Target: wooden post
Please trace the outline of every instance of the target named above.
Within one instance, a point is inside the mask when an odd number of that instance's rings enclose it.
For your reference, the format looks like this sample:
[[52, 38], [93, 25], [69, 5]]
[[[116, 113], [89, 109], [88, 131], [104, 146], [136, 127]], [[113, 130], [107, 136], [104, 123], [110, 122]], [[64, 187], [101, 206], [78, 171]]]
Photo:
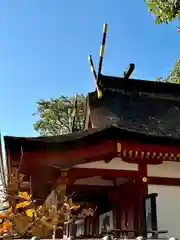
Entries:
[[142, 162], [138, 164], [139, 177], [138, 181], [139, 193], [139, 235], [144, 236], [146, 236], [146, 229], [145, 212], [144, 203], [144, 199], [148, 194], [148, 185], [147, 180], [148, 182], [147, 175], [147, 163]]

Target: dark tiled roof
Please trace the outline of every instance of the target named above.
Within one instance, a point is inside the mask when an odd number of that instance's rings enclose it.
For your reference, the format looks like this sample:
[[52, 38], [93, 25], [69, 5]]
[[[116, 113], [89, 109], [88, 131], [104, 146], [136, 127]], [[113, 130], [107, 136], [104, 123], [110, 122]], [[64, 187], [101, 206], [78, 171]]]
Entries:
[[142, 80], [134, 79], [130, 79], [115, 77], [111, 76], [101, 75], [100, 81], [103, 88], [104, 89], [118, 90], [122, 90], [126, 92], [142, 92], [158, 94], [158, 93], [166, 95], [164, 94], [167, 94], [173, 96], [180, 96], [180, 84], [176, 84], [163, 82], [154, 81]]
[[[78, 145], [79, 141], [85, 141], [83, 140], [90, 137], [93, 135], [103, 131], [105, 129], [89, 129], [80, 132], [76, 132], [68, 134], [58, 136], [38, 137], [31, 137], [33, 138], [27, 137], [20, 137], [8, 136], [4, 136], [5, 148], [11, 152], [21, 152], [21, 148], [25, 149], [24, 147], [28, 146], [32, 146], [32, 149], [34, 151], [38, 150], [41, 145], [41, 148], [43, 144], [44, 151], [50, 148], [51, 150], [51, 147], [60, 151], [67, 148], [68, 150], [68, 147], [74, 145], [75, 148], [76, 146], [76, 142]], [[83, 143], [86, 145], [86, 142]], [[31, 149], [27, 149], [30, 150], [32, 150]]]
[[[110, 126], [114, 124], [129, 131], [133, 131], [144, 134], [165, 137], [170, 137], [178, 139], [180, 138], [180, 85], [137, 80], [125, 80], [126, 84], [119, 83], [115, 83], [113, 79], [109, 79], [109, 81], [106, 79], [103, 98], [98, 100], [96, 92], [90, 93], [88, 97], [89, 101], [90, 115], [93, 126], [100, 128]], [[142, 85], [139, 83], [142, 82]]]

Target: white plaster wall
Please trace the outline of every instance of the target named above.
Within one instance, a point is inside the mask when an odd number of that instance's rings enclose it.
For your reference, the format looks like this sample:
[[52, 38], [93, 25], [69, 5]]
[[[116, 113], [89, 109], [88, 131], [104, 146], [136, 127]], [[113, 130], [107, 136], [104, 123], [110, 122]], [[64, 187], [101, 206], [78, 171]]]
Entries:
[[95, 177], [91, 177], [82, 179], [77, 179], [74, 184], [79, 185], [92, 185], [96, 186], [94, 185], [103, 186], [113, 186], [113, 181], [108, 180], [104, 180], [98, 176], [93, 176]]
[[[114, 182], [111, 180], [105, 180], [98, 176], [92, 176], [94, 177], [90, 177], [82, 179], [77, 179], [74, 184], [78, 185], [82, 185], [97, 186], [95, 185], [100, 186], [114, 186]], [[128, 181], [128, 178], [126, 177], [118, 177], [120, 178], [116, 178], [116, 185], [118, 186], [122, 184], [123, 184]]]
[[157, 199], [157, 209], [158, 229], [161, 230], [168, 230], [168, 235], [169, 237], [173, 236], [179, 238], [180, 238], [180, 187], [170, 186], [150, 185], [148, 187], [148, 193], [156, 193], [158, 194]]
[[105, 161], [99, 161], [91, 163], [80, 164], [73, 167], [84, 168], [92, 168], [103, 169], [107, 169], [124, 170], [132, 170], [137, 171], [138, 169], [138, 165], [136, 164], [127, 163], [123, 162], [121, 158], [120, 157], [114, 158], [108, 163], [103, 162]]
[[178, 162], [168, 162], [166, 161], [159, 165], [148, 165], [148, 176], [166, 177], [173, 178], [180, 178], [180, 163]]

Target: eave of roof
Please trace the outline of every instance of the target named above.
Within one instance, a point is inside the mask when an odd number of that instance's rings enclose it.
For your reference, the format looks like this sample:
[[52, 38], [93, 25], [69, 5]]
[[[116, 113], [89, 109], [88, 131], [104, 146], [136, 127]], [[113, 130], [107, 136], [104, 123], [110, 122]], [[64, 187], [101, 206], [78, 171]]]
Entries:
[[28, 138], [24, 138], [8, 136], [4, 136], [6, 146], [10, 152], [19, 152], [22, 148], [24, 152], [55, 152], [68, 151], [71, 149], [84, 148], [90, 146], [96, 145], [105, 141], [112, 140], [131, 141], [131, 142], [135, 141], [136, 143], [157, 145], [168, 146], [173, 146], [180, 147], [180, 138], [176, 138], [169, 136], [156, 136], [158, 135], [140, 133], [136, 131], [124, 129], [116, 125], [112, 125], [114, 126], [109, 126], [101, 129], [93, 128], [80, 132], [73, 133], [59, 136], [46, 137]]

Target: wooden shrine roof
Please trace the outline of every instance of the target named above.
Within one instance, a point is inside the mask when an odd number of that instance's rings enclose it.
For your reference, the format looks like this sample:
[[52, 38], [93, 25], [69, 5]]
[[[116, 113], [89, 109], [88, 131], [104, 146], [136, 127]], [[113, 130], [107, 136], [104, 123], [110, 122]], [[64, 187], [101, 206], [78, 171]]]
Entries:
[[145, 150], [149, 155], [151, 151], [153, 160], [159, 151], [160, 153], [159, 160], [164, 153], [163, 159], [168, 160], [172, 159], [180, 161], [180, 85], [167, 83], [120, 78], [102, 75], [101, 74], [100, 81], [102, 87], [103, 97], [99, 100], [95, 91], [88, 95], [86, 112], [90, 114], [89, 117], [93, 127], [80, 132], [57, 136], [49, 137], [27, 138], [4, 136], [6, 149], [14, 160], [20, 159], [22, 149], [23, 155], [21, 163], [27, 169], [37, 164], [65, 168], [70, 168], [75, 165], [87, 162], [102, 160], [106, 155], [110, 159], [116, 156], [117, 151], [116, 142], [124, 143], [123, 147], [124, 151], [124, 156], [131, 156], [132, 149], [137, 157], [144, 156]]

